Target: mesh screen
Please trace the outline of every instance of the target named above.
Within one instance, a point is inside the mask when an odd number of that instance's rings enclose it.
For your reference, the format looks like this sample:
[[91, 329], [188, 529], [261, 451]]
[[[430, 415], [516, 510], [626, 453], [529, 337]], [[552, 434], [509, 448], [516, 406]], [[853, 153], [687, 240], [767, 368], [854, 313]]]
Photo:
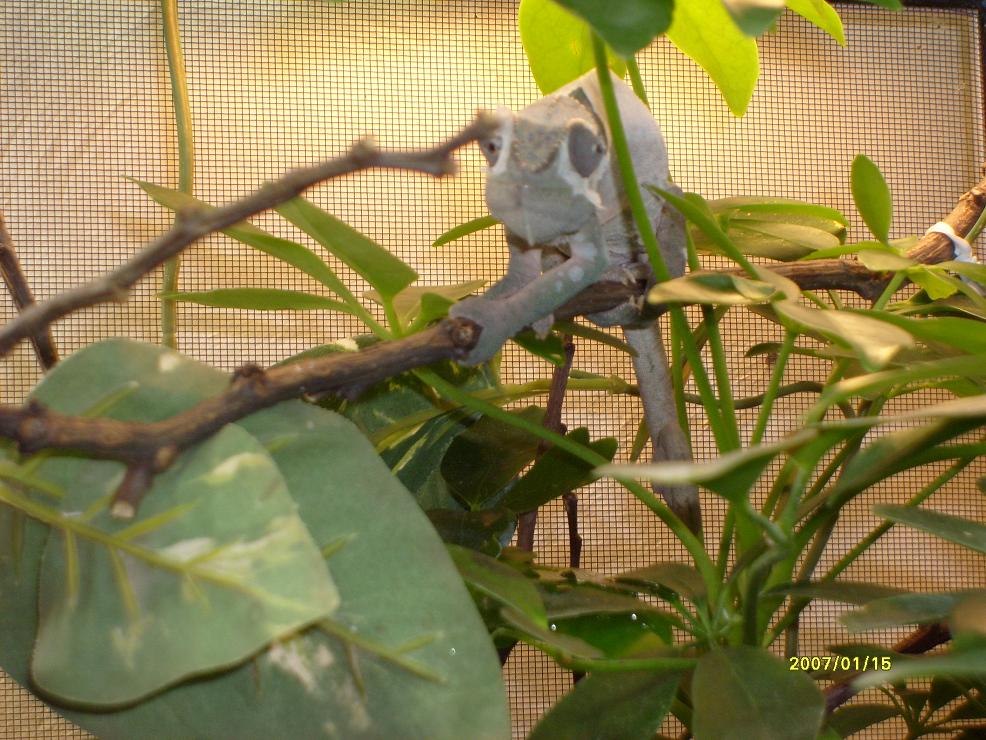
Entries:
[[[975, 10], [915, 9], [895, 14], [869, 7], [841, 6], [848, 42], [846, 50], [791, 13], [761, 42], [762, 77], [746, 118], [733, 119], [703, 72], [663, 40], [639, 55], [640, 68], [671, 153], [673, 174], [682, 186], [711, 198], [742, 194], [796, 197], [835, 206], [854, 218], [848, 187], [849, 163], [863, 150], [882, 167], [895, 194], [895, 237], [922, 231], [949, 211], [957, 196], [975, 182], [984, 156], [978, 26]], [[383, 147], [423, 147], [435, 143], [469, 120], [476, 107], [521, 107], [537, 97], [515, 32], [515, 0], [432, 1], [374, 0], [352, 3], [201, 0], [179, 4], [197, 141], [197, 196], [212, 202], [228, 201], [295, 166], [342, 152], [355, 137], [372, 133]], [[176, 146], [157, 4], [122, 1], [5, 0], [0, 6], [0, 131], [2, 135], [0, 202], [31, 284], [42, 299], [116, 265], [171, 222], [127, 177], [176, 185]], [[333, 182], [311, 194], [315, 201], [416, 265], [424, 283], [445, 284], [500, 275], [506, 259], [499, 234], [484, 231], [438, 251], [428, 245], [446, 228], [484, 214], [479, 154], [473, 149], [460, 153], [461, 175], [441, 181], [395, 173], [366, 173]], [[358, 332], [355, 322], [314, 313], [283, 315], [184, 306], [179, 312], [181, 350], [228, 370], [247, 360], [268, 364], [312, 345]], [[599, 482], [580, 496], [583, 566], [607, 572], [685, 556], [658, 522], [611, 482]], [[939, 541], [908, 530], [891, 532], [848, 576], [928, 590], [983, 583], [982, 563]], [[250, 285], [319, 291], [306, 277], [221, 236], [197, 243], [184, 258], [181, 287], [189, 290]], [[54, 327], [63, 354], [106, 336], [157, 340], [157, 275], [142, 282], [127, 305], [100, 306], [71, 316]], [[520, 648], [505, 667], [516, 734], [521, 737], [572, 680], [536, 652]], [[615, 435], [628, 450], [640, 416], [634, 399], [573, 392], [566, 404], [567, 426], [589, 425], [593, 436]], [[0, 676], [0, 739], [81, 736], [20, 689]], [[743, 357], [750, 344], [780, 337], [771, 325], [734, 311], [723, 324], [739, 397], [759, 393], [771, 372], [764, 359]], [[901, 501], [931, 477], [929, 473], [901, 477], [858, 501], [834, 534], [825, 563], [831, 563], [877, 522], [868, 510], [873, 501]], [[833, 605], [819, 604], [804, 615], [802, 655], [826, 654], [826, 645], [847, 640]], [[39, 377], [35, 362], [25, 343], [0, 368], [2, 402], [18, 402]], [[549, 506], [540, 518], [535, 547], [547, 563], [568, 563], [566, 525], [561, 506]], [[972, 484], [983, 466], [950, 483], [937, 505], [955, 514], [984, 520], [986, 507]], [[616, 350], [582, 346], [575, 357], [576, 368], [631, 377], [629, 362]], [[504, 366], [511, 383], [548, 377], [549, 369], [508, 348]], [[796, 427], [811, 397], [794, 395], [781, 401], [769, 438]], [[715, 447], [698, 413], [692, 421], [696, 457], [709, 457]], [[786, 377], [822, 380], [820, 365], [794, 360]], [[282, 236], [306, 240], [277, 219], [262, 215], [255, 223]], [[704, 501], [711, 532], [723, 514], [715, 501]], [[886, 723], [869, 737], [897, 737], [903, 729]], [[366, 288], [344, 265], [335, 265], [357, 291]], [[747, 435], [755, 420], [754, 410], [740, 413]], [[4, 320], [14, 311], [5, 295], [0, 304]], [[849, 237], [864, 237], [857, 219]]]

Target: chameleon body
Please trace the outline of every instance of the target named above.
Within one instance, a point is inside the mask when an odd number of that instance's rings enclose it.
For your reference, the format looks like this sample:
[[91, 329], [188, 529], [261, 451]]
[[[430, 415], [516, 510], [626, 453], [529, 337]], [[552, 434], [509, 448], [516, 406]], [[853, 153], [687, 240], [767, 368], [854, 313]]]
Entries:
[[[586, 288], [600, 281], [635, 280], [653, 275], [628, 206], [616, 164], [596, 73], [591, 72], [518, 112], [498, 109], [499, 126], [494, 136], [479, 143], [487, 162], [486, 199], [491, 214], [504, 224], [509, 250], [508, 273], [482, 296], [469, 298], [453, 306], [450, 315], [472, 320], [481, 327], [479, 341], [465, 361], [473, 365], [491, 358], [507, 339], [529, 325], [543, 335], [552, 327], [554, 310]], [[667, 360], [658, 324], [641, 316], [641, 303], [631, 302], [588, 318], [600, 326], [620, 325], [636, 354], [633, 361], [656, 460], [690, 460], [690, 451], [676, 413]], [[622, 81], [613, 76], [614, 88], [638, 181], [668, 190], [678, 190], [670, 181], [666, 148], [661, 132], [649, 111]], [[685, 263], [684, 225], [680, 215], [659, 198], [646, 191], [646, 207], [660, 244], [663, 258], [672, 277], [683, 274]], [[685, 485], [658, 490], [670, 507], [694, 531], [701, 531], [701, 518], [696, 488]]]

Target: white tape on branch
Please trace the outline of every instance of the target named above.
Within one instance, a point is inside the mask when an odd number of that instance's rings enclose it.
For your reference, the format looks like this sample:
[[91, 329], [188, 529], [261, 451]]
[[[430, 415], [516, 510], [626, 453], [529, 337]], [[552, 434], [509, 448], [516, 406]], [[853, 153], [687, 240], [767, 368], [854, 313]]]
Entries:
[[[939, 233], [948, 237], [953, 246], [954, 261], [961, 262], [979, 264], [970, 244], [966, 239], [958, 235], [950, 224], [940, 221], [929, 228], [926, 233]], [[984, 286], [979, 283], [964, 276], [960, 275], [960, 279], [979, 293], [984, 295]]]

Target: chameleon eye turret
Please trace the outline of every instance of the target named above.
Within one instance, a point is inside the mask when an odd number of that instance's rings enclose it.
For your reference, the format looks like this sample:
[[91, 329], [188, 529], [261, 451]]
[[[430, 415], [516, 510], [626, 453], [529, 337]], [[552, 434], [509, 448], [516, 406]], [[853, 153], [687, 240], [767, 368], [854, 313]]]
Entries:
[[605, 142], [584, 123], [580, 121], [576, 121], [569, 126], [568, 145], [568, 151], [571, 164], [575, 171], [583, 177], [589, 177], [597, 168], [602, 160], [606, 150]]

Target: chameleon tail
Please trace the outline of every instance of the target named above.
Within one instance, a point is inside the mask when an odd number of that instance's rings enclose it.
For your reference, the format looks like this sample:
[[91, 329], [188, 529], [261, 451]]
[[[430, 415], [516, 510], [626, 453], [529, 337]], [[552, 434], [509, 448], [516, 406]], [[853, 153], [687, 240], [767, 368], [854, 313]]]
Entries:
[[[659, 323], [655, 321], [649, 325], [637, 328], [623, 327], [627, 341], [637, 354], [633, 359], [641, 399], [652, 442], [654, 461], [691, 460], [691, 451], [677, 416], [669, 368], [661, 335]], [[672, 511], [697, 535], [701, 530], [701, 511], [697, 488], [690, 484], [654, 487], [655, 492], [662, 496]]]

